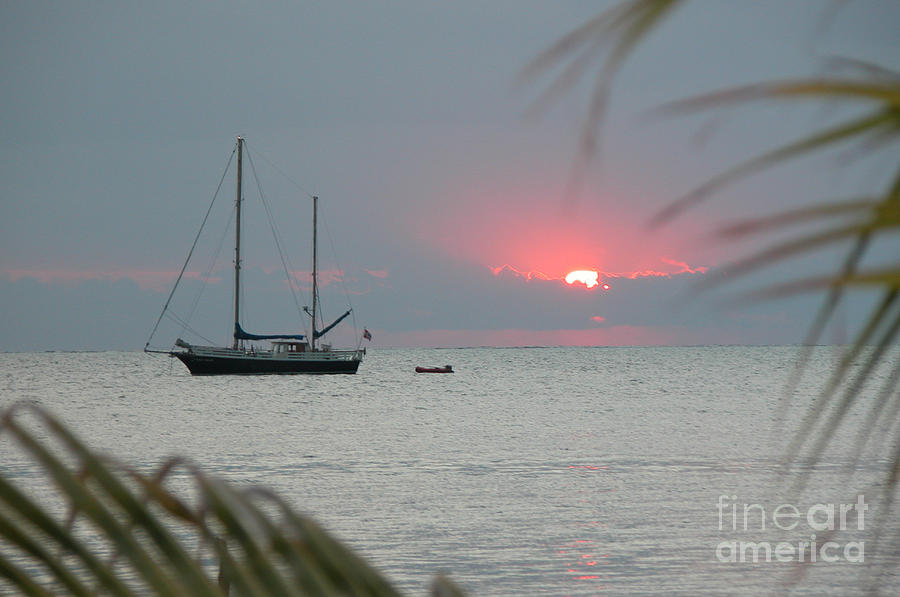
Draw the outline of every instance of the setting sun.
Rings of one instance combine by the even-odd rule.
[[[599,274],[597,271],[587,270],[576,270],[567,274],[565,278],[565,282],[570,285],[579,282],[584,284],[588,288],[593,288],[599,284],[598,280]]]

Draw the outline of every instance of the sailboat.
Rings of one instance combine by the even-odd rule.
[[[233,339],[232,346],[224,347],[193,345],[179,338],[175,341],[175,349],[164,352],[182,361],[192,375],[318,374],[356,374],[366,349],[333,350],[330,345],[317,342],[351,313],[352,309],[347,311],[334,322],[320,330],[316,329],[318,305],[317,236],[317,209],[318,197],[313,197],[313,245],[312,300],[311,310],[304,308],[311,317],[312,334],[275,334],[265,335],[248,333],[241,327],[241,222],[243,137],[237,137],[237,195],[235,201],[235,217]],[[248,342],[270,341],[270,348],[260,349]],[[149,339],[144,351],[149,352],[162,352],[149,350]]]

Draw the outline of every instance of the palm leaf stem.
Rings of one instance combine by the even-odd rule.
[[[687,209],[705,200],[714,192],[740,179],[774,165],[824,147],[856,136],[894,122],[900,115],[896,109],[880,109],[859,118],[843,122],[839,125],[768,152],[736,166],[709,180],[692,191],[670,203],[651,219],[651,225],[658,225],[670,221]]]

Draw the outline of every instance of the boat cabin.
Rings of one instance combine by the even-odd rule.
[[[273,354],[298,353],[306,352],[308,347],[307,342],[297,341],[273,341],[272,344]]]

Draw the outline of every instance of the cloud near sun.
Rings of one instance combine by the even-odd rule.
[[[569,285],[582,284],[589,289],[610,290],[610,285],[605,280],[619,278],[633,279],[649,277],[670,277],[681,274],[705,274],[709,269],[703,266],[693,267],[684,262],[663,258],[662,262],[670,266],[666,271],[649,269],[641,271],[625,272],[608,272],[586,269],[572,270],[564,276],[552,276],[539,271],[522,271],[508,264],[496,267],[489,267],[493,274],[497,277],[505,272],[529,280],[561,281]]]
[[[436,206],[432,205],[427,213],[411,213],[412,229],[426,243],[454,258],[487,267],[497,276],[504,272],[530,280],[547,280],[565,282],[601,291],[604,280],[611,278],[667,277],[682,274],[702,274],[706,268],[687,265],[707,255],[698,244],[695,228],[701,224],[690,220],[662,230],[647,231],[647,212],[623,190],[616,191],[623,196],[598,198],[582,202],[576,207],[567,206],[557,199],[559,191],[545,181],[516,183],[479,181],[464,189],[446,192],[453,196]],[[598,273],[595,279],[592,274],[573,274],[578,271]],[[678,255],[678,260],[664,257]]]

